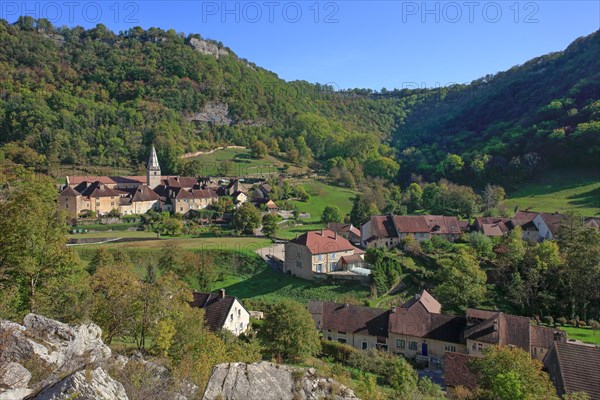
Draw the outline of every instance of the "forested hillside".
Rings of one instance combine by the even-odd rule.
[[[277,75],[238,57],[221,43],[203,40],[198,34],[185,36],[172,30],[134,28],[116,35],[101,24],[93,29],[53,27],[48,21],[22,17],[14,25],[0,20],[0,156],[42,170],[61,164],[136,167],[146,159],[149,144],[155,143],[165,171],[175,173],[182,170],[181,154],[224,144],[249,145],[261,140],[271,152],[292,162],[359,176],[375,176],[407,184],[413,172],[431,180],[440,178],[467,179],[473,184],[503,179],[507,168],[528,176],[546,164],[591,166],[600,154],[600,33],[577,40],[563,52],[544,56],[510,70],[463,85],[435,89],[380,91],[363,89],[335,92],[332,87],[280,80]]]

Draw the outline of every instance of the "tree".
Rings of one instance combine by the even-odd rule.
[[[269,237],[273,237],[276,233],[279,227],[278,222],[280,221],[280,217],[274,213],[268,213],[263,216],[262,221],[262,231],[265,235]]]
[[[487,184],[485,188],[483,195],[483,204],[486,211],[496,208],[506,199],[506,194],[504,188],[500,186]]]
[[[355,226],[359,227],[368,220],[371,216],[380,213],[376,205],[372,203],[367,202],[364,196],[358,195],[353,199],[353,206],[350,213],[350,222]]]
[[[104,246],[100,246],[95,251],[92,259],[88,265],[88,272],[93,275],[99,268],[111,266],[115,261],[113,256],[108,249]]]
[[[423,189],[417,183],[413,182],[409,186],[404,192],[404,202],[407,206],[409,212],[413,212],[422,208],[422,201]]]
[[[222,176],[228,176],[230,173],[232,169],[233,165],[231,161],[229,160],[224,160],[219,162],[216,166],[216,171],[217,175]]]
[[[441,283],[434,290],[435,295],[439,297],[441,303],[446,305],[450,308],[459,309],[463,310],[467,307],[473,307],[478,305],[485,299],[486,291],[486,273],[480,268],[479,263],[473,255],[465,250],[461,249],[456,253],[447,258],[440,261],[441,266],[440,270],[436,273],[436,281]]]
[[[66,247],[66,220],[62,214],[57,212],[56,202],[57,196],[54,184],[50,178],[30,177],[27,182],[19,181],[0,209],[0,278],[7,287],[17,286],[21,294],[21,302],[13,312],[20,313],[27,310],[31,312],[37,312],[36,301],[38,297],[38,290],[53,279],[68,279],[72,274],[81,274],[81,268],[71,250]],[[60,290],[59,286],[54,288]]]
[[[252,143],[250,147],[252,155],[254,158],[261,159],[266,157],[268,152],[268,149],[265,143],[260,140],[257,140]]]
[[[365,163],[364,170],[365,175],[373,177],[378,177],[382,178],[386,180],[393,180],[399,172],[400,168],[399,164],[395,161],[389,158],[385,157],[378,157],[369,158]]]
[[[232,225],[234,229],[240,232],[247,234],[252,234],[254,230],[260,226],[261,220],[260,212],[258,210],[253,204],[249,203],[245,203],[235,212],[233,220]]]
[[[330,205],[325,207],[322,213],[321,220],[322,223],[327,224],[332,222],[339,223],[343,222],[344,217],[341,211],[338,207],[334,205]]]
[[[543,370],[540,362],[531,358],[530,353],[516,347],[493,346],[485,349],[483,357],[475,359],[471,362],[470,368],[480,375],[479,383],[483,399],[498,400],[540,399],[549,400],[559,400],[556,391],[549,377]]]
[[[287,359],[298,361],[305,359],[306,357],[318,354],[321,349],[320,341],[318,332],[315,327],[314,321],[304,305],[290,300],[283,300],[273,306],[266,316],[262,327],[258,336],[266,350],[273,356],[281,356]]]
[[[141,310],[140,294],[141,290],[141,282],[126,266],[116,265],[99,269],[92,278],[91,285],[94,294],[93,315],[93,320],[101,326],[105,336],[104,341],[109,345],[115,337],[134,333],[134,326],[139,317]]]

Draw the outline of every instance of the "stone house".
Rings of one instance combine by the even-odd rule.
[[[317,276],[325,276],[325,274],[343,270],[344,266],[342,262],[342,257],[358,256],[362,259],[364,252],[354,246],[346,239],[331,230],[325,230],[307,232],[301,235],[285,244],[285,261],[283,267],[283,272],[306,279],[313,279]]]
[[[383,248],[384,247],[391,248],[397,246],[401,240],[411,235],[418,241],[430,239],[434,236],[442,237],[450,241],[456,240],[462,233],[461,225],[456,217],[431,215],[401,216],[391,214],[387,215],[373,216],[366,223],[361,226],[361,239],[364,246],[369,247]]]
[[[388,317],[389,311],[380,309],[344,304],[338,304],[333,302],[311,301],[308,305],[308,309],[315,322],[317,328],[327,340],[340,342],[362,350],[372,349],[387,350],[387,337]]]

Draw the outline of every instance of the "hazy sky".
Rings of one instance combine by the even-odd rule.
[[[221,41],[240,56],[276,73],[283,79],[327,83],[339,88],[367,87],[374,89],[445,85],[451,83],[466,83],[485,75],[508,69],[537,56],[563,49],[576,38],[593,32],[600,27],[600,2],[594,1],[322,1],[134,1],[51,1],[29,2],[0,0],[0,17],[13,22],[19,14],[47,17],[57,25],[80,25],[91,27],[100,21],[117,32],[138,25],[146,28],[154,26],[186,33],[199,33],[204,37]]]

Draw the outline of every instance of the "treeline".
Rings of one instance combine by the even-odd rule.
[[[171,30],[134,28],[115,34],[101,24],[92,29],[55,27],[46,20],[21,17],[14,25],[0,20],[0,75],[3,81],[0,102],[0,143],[3,157],[44,171],[60,164],[93,165],[136,168],[146,160],[149,145],[155,142],[165,173],[180,173],[183,168],[181,154],[224,144],[253,145],[260,141],[269,152],[295,163],[325,170],[346,187],[359,183],[363,177],[378,177],[407,186],[417,174],[432,182],[443,178],[477,186],[492,182],[507,185],[525,181],[547,164],[591,166],[598,156],[600,120],[598,56],[600,35],[596,33],[575,42],[563,52],[544,56],[502,73],[480,79],[471,84],[428,89],[382,91],[356,90],[336,92],[333,87],[299,81],[286,83],[274,74],[239,58],[220,43],[212,43],[229,53],[218,58],[194,50],[193,42],[202,38],[198,34],[183,35]],[[197,123],[191,119],[209,103],[226,103],[231,124]]]

